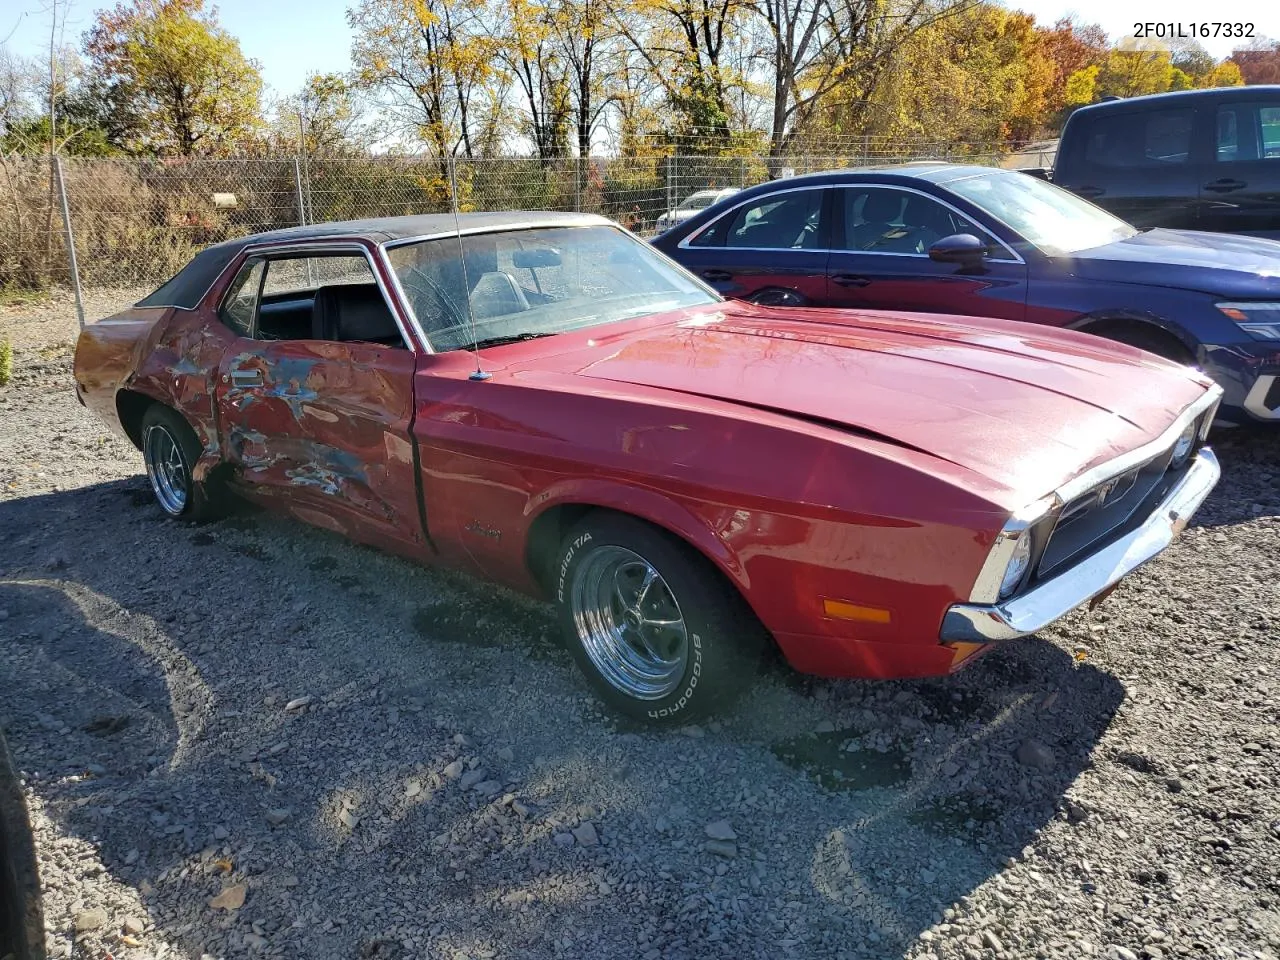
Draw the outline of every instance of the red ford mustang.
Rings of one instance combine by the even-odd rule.
[[[254,236],[210,248],[136,307],[86,328],[75,355],[78,397],[140,447],[157,501],[173,518],[210,519],[230,491],[323,527],[425,563],[449,565],[554,601],[575,660],[604,699],[623,712],[664,722],[685,722],[741,690],[771,641],[798,670],[833,676],[892,678],[947,674],[992,645],[1033,633],[1102,592],[1167,546],[1218,480],[1218,462],[1203,444],[1221,391],[1198,373],[1091,336],[998,320],[767,307],[726,301],[654,250],[602,218],[582,215],[478,214],[462,218],[431,216],[319,225]]]

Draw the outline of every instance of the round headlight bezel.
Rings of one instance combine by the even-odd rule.
[[[1199,423],[1192,419],[1186,426],[1174,444],[1171,461],[1171,468],[1177,469],[1183,466],[1190,458],[1195,448],[1199,432]]]
[[[999,587],[999,600],[1006,600],[1018,592],[1024,583],[1030,570],[1032,555],[1032,542],[1031,527],[1021,530],[1016,540]]]

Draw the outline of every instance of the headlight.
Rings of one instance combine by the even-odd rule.
[[[1032,540],[1029,528],[1022,531],[1015,542],[1012,554],[1000,585],[999,595],[1002,600],[1013,594],[1021,585],[1024,580],[1030,564],[1032,549]]]
[[[1247,302],[1216,303],[1218,310],[1235,322],[1246,332],[1257,339],[1280,340],[1280,302]]]
[[[997,534],[970,593],[970,600],[975,603],[994,604],[1009,598],[1024,585],[1029,575],[1037,540],[1035,533],[1062,503],[1056,495],[1031,504],[1013,514]]]
[[[1171,468],[1175,469],[1179,468],[1185,464],[1193,450],[1197,436],[1199,425],[1199,421],[1192,421],[1187,424],[1175,443],[1171,463]]]

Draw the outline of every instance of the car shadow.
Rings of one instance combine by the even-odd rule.
[[[458,576],[422,569],[280,518],[248,511],[203,528],[163,521],[142,477],[68,491],[0,503],[0,604],[9,638],[0,666],[4,720],[17,760],[59,828],[94,843],[111,875],[141,891],[157,935],[197,956],[269,948],[315,957],[451,955],[598,956],[627,943],[636,956],[742,956],[741,943],[758,943],[758,956],[820,955],[854,943],[882,956],[900,954],[951,905],[1036,845],[1037,832],[1054,818],[1089,815],[1065,797],[1125,697],[1119,680],[1047,639],[1014,643],[951,678],[889,683],[814,680],[772,667],[737,710],[703,726],[661,733],[623,723],[603,712],[556,641],[551,613],[537,603]],[[221,890],[243,884],[249,892],[237,910],[209,906]],[[710,842],[707,824],[728,819],[733,837]],[[58,936],[71,937],[68,916],[49,916]]]

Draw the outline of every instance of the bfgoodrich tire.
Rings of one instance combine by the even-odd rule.
[[[765,641],[764,630],[735,590],[707,560],[670,535],[643,522],[617,514],[601,512],[588,515],[570,533],[562,545],[554,571],[555,599],[565,640],[577,664],[602,699],[619,713],[665,726],[690,722],[726,705],[745,690],[758,670]]]
[[[166,514],[175,519],[196,523],[216,519],[222,515],[223,500],[220,490],[214,485],[193,480],[193,469],[202,452],[201,444],[189,424],[174,411],[159,404],[153,404],[144,413],[141,425],[141,442],[148,478],[157,501]]]

